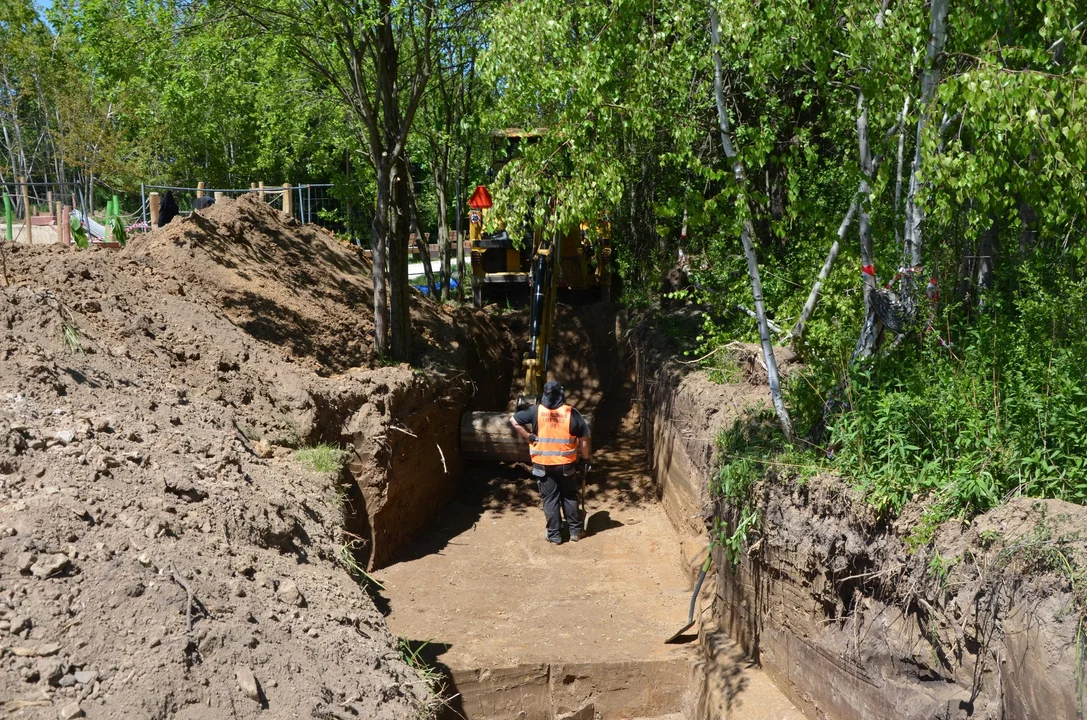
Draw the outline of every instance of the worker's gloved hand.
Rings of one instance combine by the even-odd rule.
[[[582,464],[583,470],[586,474],[592,470],[592,463],[588,460],[582,460]]]
[[[534,433],[530,433],[528,437],[528,439],[529,443],[534,444],[538,442],[538,436]]]

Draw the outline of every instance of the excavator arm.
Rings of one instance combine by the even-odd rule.
[[[516,409],[522,409],[536,404],[548,379],[548,369],[551,356],[557,294],[560,269],[556,261],[561,255],[561,233],[549,239],[543,239],[542,234],[534,249],[531,276],[531,309],[529,348],[523,355],[524,391],[516,400]],[[527,444],[512,430],[508,420],[510,412],[477,412],[465,413],[461,425],[461,448],[463,457],[513,462],[528,460]]]

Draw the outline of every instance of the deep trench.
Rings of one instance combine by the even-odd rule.
[[[962,718],[1074,717],[1079,656],[1071,652],[1077,628],[1061,614],[1067,596],[1028,582],[1012,568],[994,582],[1007,583],[1004,601],[989,604],[978,564],[962,562],[957,595],[932,578],[926,553],[908,555],[904,535],[877,516],[833,474],[793,482],[768,469],[757,498],[763,523],[758,539],[734,563],[718,548],[697,609],[695,627],[678,646],[662,642],[686,622],[691,587],[708,550],[709,526],[730,521],[729,503],[707,497],[717,466],[718,435],[768,398],[755,346],[730,350],[744,377],[720,384],[679,359],[667,338],[685,330],[698,314],[682,309],[643,318],[632,335],[624,313],[614,306],[577,304],[560,308],[551,375],[566,386],[571,403],[594,416],[594,466],[588,495],[589,537],[557,548],[546,544],[538,494],[524,466],[473,464],[443,485],[422,454],[436,455],[430,431],[447,433],[446,443],[458,442],[457,417],[420,415],[418,399],[400,411],[425,440],[393,453],[412,472],[398,476],[396,462],[380,482],[397,482],[409,501],[373,521],[374,536],[389,540],[375,575],[386,587],[375,598],[392,632],[447,680],[444,716],[470,719],[577,720],[624,718],[683,720],[834,718],[838,720]],[[933,552],[972,557],[995,556],[978,528],[953,527]],[[515,367],[527,333],[524,313],[498,312],[509,346],[505,366]],[[989,531],[1019,517],[1019,533],[1033,532],[1039,511],[1024,500],[987,519]],[[515,372],[507,392],[487,395],[493,406],[521,391]],[[503,373],[477,374],[478,387],[496,390]],[[413,517],[395,511],[418,508],[428,514]]]
[[[669,520],[662,506],[663,486],[648,466],[632,347],[626,336],[624,314],[612,305],[561,309],[551,375],[565,385],[570,403],[593,415],[594,472],[587,496],[588,537],[576,546],[545,547],[538,495],[523,466],[467,462],[456,496],[394,564],[375,575],[387,588],[375,597],[391,626],[426,664],[446,675],[445,701],[439,717],[472,720],[587,720],[611,718],[690,720],[713,717],[757,718],[772,707],[778,718],[802,717],[742,652],[716,629],[711,606],[716,584],[712,573],[700,593],[695,626],[671,646],[663,641],[686,623],[692,587],[706,549],[705,540]],[[503,319],[513,339],[523,330],[522,318],[514,314]],[[548,596],[549,580],[568,589]],[[517,397],[519,383],[514,379],[509,397]]]

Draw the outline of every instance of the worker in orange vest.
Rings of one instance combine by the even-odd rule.
[[[536,478],[542,498],[546,524],[546,537],[551,544],[558,545],[564,542],[561,533],[562,516],[565,515],[571,542],[578,542],[583,532],[583,521],[578,512],[578,486],[575,469],[578,456],[587,466],[591,459],[590,427],[580,412],[565,403],[564,389],[556,381],[549,381],[544,386],[539,404],[517,412],[510,417],[510,423],[521,437],[528,441],[532,466],[532,475]]]

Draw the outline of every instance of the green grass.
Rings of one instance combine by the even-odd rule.
[[[758,532],[763,521],[755,493],[756,485],[766,472],[767,464],[782,452],[779,433],[771,413],[759,408],[746,413],[735,421],[731,427],[721,432],[717,440],[718,469],[712,483],[712,492],[715,499],[725,500],[733,512],[730,522],[715,517],[712,544],[721,547],[734,570],[748,546],[750,538]]]
[[[428,642],[416,643],[400,638],[399,643],[399,651],[401,659],[418,674],[428,689],[429,699],[424,710],[424,716],[432,716],[440,705],[446,705],[448,701],[444,696],[447,689],[447,677],[442,671],[429,664],[422,656],[424,649],[428,646]]]
[[[297,450],[293,456],[295,461],[317,472],[324,473],[337,473],[344,467],[346,460],[346,452],[335,446],[323,443],[318,445]]]
[[[77,327],[70,323],[65,322],[63,325],[63,339],[70,352],[74,354],[83,354],[81,337]]]
[[[709,363],[703,365],[708,379],[715,384],[721,385],[726,384],[734,384],[742,382],[744,378],[742,370],[737,363],[728,358],[722,360]]]
[[[349,573],[359,582],[364,585],[368,583],[380,590],[385,590],[384,586],[371,575],[367,573],[355,557],[355,554],[359,541],[358,539],[351,539],[340,546],[338,555],[340,562]]]

